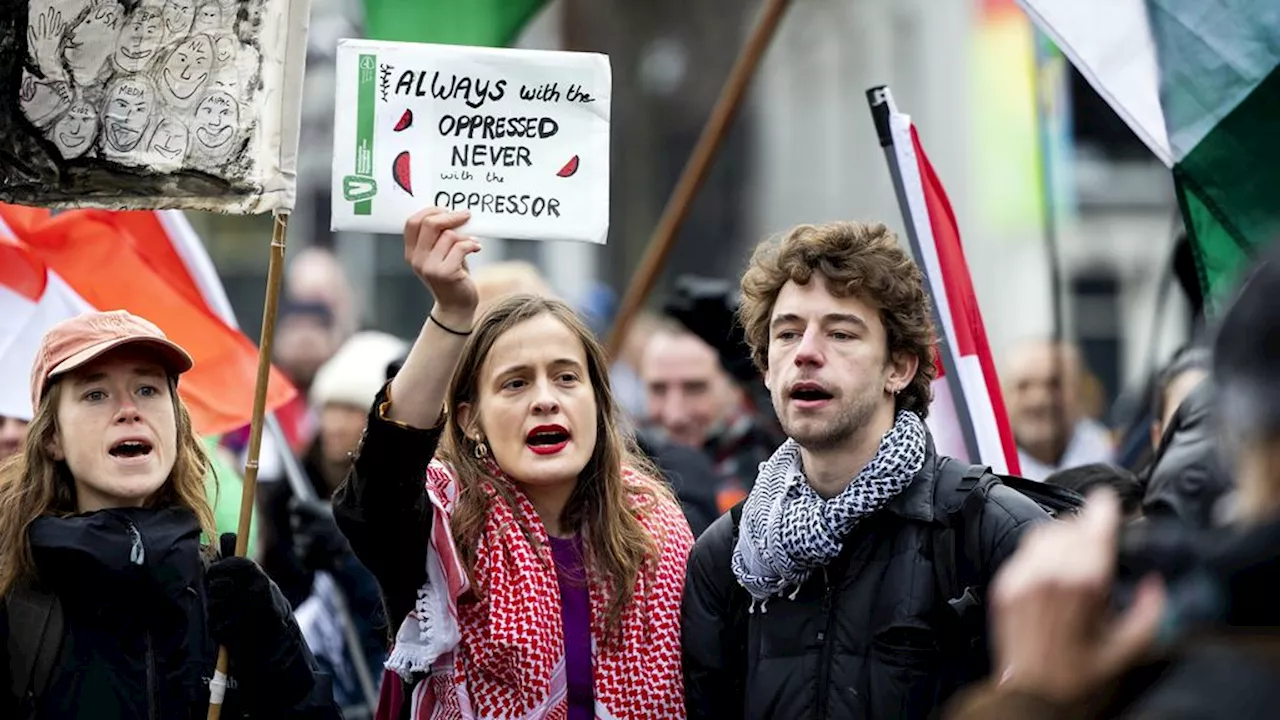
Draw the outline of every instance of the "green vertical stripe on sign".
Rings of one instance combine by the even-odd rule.
[[[375,105],[377,82],[377,65],[376,54],[361,54],[358,61],[359,77],[357,103],[355,174],[362,177],[372,178],[374,174],[374,155]],[[356,202],[354,206],[354,215],[370,215],[372,211],[372,198]]]

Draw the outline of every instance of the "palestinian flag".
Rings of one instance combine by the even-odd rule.
[[[1173,172],[1179,201],[1207,301],[1221,300],[1256,249],[1280,237],[1280,3],[1275,0],[1018,0],[1025,10],[1145,143]]]
[[[500,47],[512,45],[523,29],[545,4],[547,0],[365,0],[365,37],[374,40],[415,42]]]

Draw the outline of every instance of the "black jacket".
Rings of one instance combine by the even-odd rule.
[[[1194,388],[1178,407],[1164,433],[1152,464],[1142,504],[1144,516],[1153,520],[1174,519],[1193,529],[1204,529],[1214,525],[1217,505],[1234,487],[1234,481],[1223,462],[1213,407],[1216,400],[1214,382],[1207,378]]]
[[[957,687],[953,675],[960,660],[950,650],[948,607],[937,588],[932,561],[934,536],[944,514],[935,495],[937,471],[946,458],[936,456],[930,444],[924,466],[913,483],[882,510],[860,523],[846,538],[842,554],[822,571],[813,573],[794,599],[772,598],[765,612],[744,613],[734,595],[741,592],[731,569],[734,535],[730,515],[721,516],[697,541],[691,555],[685,589],[682,626],[687,704],[690,720],[712,718],[882,720],[929,717]],[[1029,524],[1049,517],[1035,502],[1007,486],[993,485],[980,515],[980,558],[970,558],[988,579],[1011,553]],[[746,627],[745,673],[736,657]],[[986,668],[966,669],[969,676],[982,677]]]
[[[35,716],[40,720],[98,719],[107,720],[188,720],[205,717],[209,700],[208,682],[213,673],[218,645],[210,631],[205,569],[199,542],[200,529],[194,515],[183,509],[114,509],[62,518],[48,516],[37,519],[28,530],[39,581],[23,581],[24,598],[56,598],[64,632]],[[268,718],[337,718],[326,677],[281,679],[263,671],[237,678],[235,658],[229,673],[238,686],[229,690],[223,708],[224,719]],[[7,600],[0,614],[0,647],[8,648],[0,662],[0,718],[19,718],[19,699],[12,690],[12,673],[32,666],[30,657],[15,657],[11,636],[15,634]]]

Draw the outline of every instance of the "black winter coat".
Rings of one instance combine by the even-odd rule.
[[[858,524],[845,539],[843,554],[821,571],[813,573],[794,598],[771,598],[765,612],[737,610],[745,602],[731,599],[742,591],[730,569],[735,536],[729,514],[721,517],[697,541],[690,557],[684,597],[682,626],[687,704],[690,719],[892,720],[930,717],[957,688],[955,670],[964,669],[968,677],[983,677],[987,668],[956,668],[964,661],[952,654],[944,631],[950,610],[938,589],[933,566],[933,538],[945,514],[935,493],[937,471],[943,462],[955,462],[935,454],[930,443],[924,466],[912,484],[882,510]],[[984,584],[1014,549],[1021,535],[1032,523],[1049,518],[1038,504],[1016,491],[999,484],[992,487],[980,516],[980,555],[971,559],[983,573]],[[741,661],[735,661],[746,626],[745,679]]]
[[[65,630],[35,715],[38,720],[192,720],[205,717],[218,645],[210,631],[205,575],[199,540],[200,528],[193,514],[185,510],[114,509],[63,518],[42,516],[31,525],[29,536],[39,577],[39,589],[27,596],[57,597]],[[298,646],[287,649],[291,653],[303,652],[309,660],[285,677],[283,669],[270,668],[239,675],[234,655],[229,673],[235,686],[228,690],[221,717],[233,720],[253,718],[334,720],[339,716],[327,676],[309,674],[316,667],[291,616],[292,632],[269,631],[270,636],[291,637]],[[19,700],[11,688],[14,671],[34,665],[30,658],[15,657],[11,621],[26,621],[10,614],[7,601],[0,610],[0,646],[10,650],[0,654],[0,718],[19,718]],[[261,648],[263,656],[281,657],[269,648]],[[273,587],[281,608],[286,603]]]

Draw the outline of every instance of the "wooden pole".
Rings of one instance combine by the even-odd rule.
[[[275,216],[270,249],[270,256],[260,341],[254,401],[252,412],[235,551],[235,556],[242,557],[246,555],[254,506],[261,444],[275,327],[283,274],[288,218],[287,213]],[[228,680],[227,674],[229,659],[225,646],[221,646],[218,653],[215,673],[210,683],[210,702],[207,719],[219,720]]]
[[[654,285],[674,243],[676,233],[686,217],[692,202],[708,173],[716,153],[740,105],[746,89],[773,37],[791,0],[766,0],[763,12],[735,63],[707,122],[654,231],[638,269],[633,277],[621,302],[607,344],[610,357],[616,358],[631,324]]]

